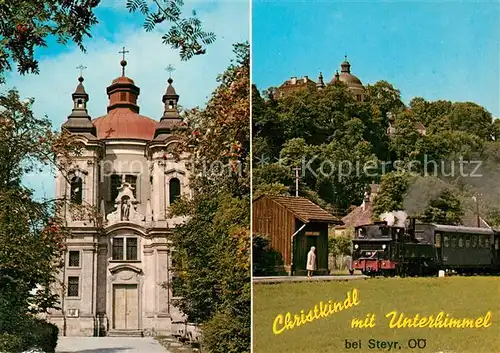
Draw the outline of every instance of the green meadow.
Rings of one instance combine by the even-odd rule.
[[[253,309],[253,329],[254,353],[312,353],[345,352],[360,353],[364,352],[479,353],[500,353],[500,277],[448,277],[446,278],[388,278],[335,282],[313,282],[270,284],[254,284]],[[419,319],[431,316],[436,317],[441,311],[456,319],[468,318],[477,319],[485,316],[490,312],[489,327],[483,327],[484,321],[477,321],[481,327],[477,328],[419,328],[389,328],[389,319],[385,315],[393,311],[403,313],[412,320],[418,313]],[[336,302],[345,300],[347,292],[352,292],[355,288],[358,293],[358,304],[340,311],[326,315],[287,330],[283,330],[284,324],[277,319],[275,329],[283,331],[277,334],[273,333],[273,323],[278,315],[288,313],[301,315],[301,309],[306,314],[321,302],[327,303],[331,300]],[[365,321],[373,327],[351,328],[352,320],[370,318],[374,315],[374,319]]]

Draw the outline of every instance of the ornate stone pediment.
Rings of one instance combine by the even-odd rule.
[[[135,198],[133,192],[133,187],[128,183],[123,183],[119,189],[118,195],[114,202],[115,204],[115,209],[112,213],[108,214],[106,218],[110,223],[123,222],[134,222],[136,223],[144,221],[144,216],[136,211],[137,204],[138,202]]]
[[[142,269],[136,266],[129,264],[120,264],[109,269],[110,273],[114,274],[121,271],[129,271],[134,272],[138,274],[142,273]]]

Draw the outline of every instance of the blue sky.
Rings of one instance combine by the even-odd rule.
[[[500,1],[382,1],[364,2],[340,1],[262,1],[253,1],[253,55],[253,81],[260,90],[279,85],[292,76],[308,76],[315,80],[321,70],[326,81],[332,78],[346,54],[352,66],[351,71],[365,84],[386,80],[401,90],[403,99],[407,104],[413,97],[420,96],[430,100],[473,101],[483,106],[496,117],[500,117],[499,89],[500,81],[500,23]]]
[[[181,62],[178,52],[163,44],[161,37],[168,29],[166,25],[160,25],[152,32],[148,33],[142,28],[143,18],[137,14],[130,14],[125,6],[127,0],[102,0],[96,12],[99,22],[92,30],[93,38],[85,40],[87,54],[82,53],[75,45],[63,46],[49,40],[49,47],[38,50],[37,57],[40,62],[40,75],[19,76],[15,71],[7,75],[7,84],[0,87],[1,92],[16,86],[22,97],[35,97],[33,109],[37,116],[48,115],[57,130],[71,112],[72,106],[71,94],[77,86],[79,73],[76,67],[82,63],[88,68],[84,72],[84,85],[89,96],[88,110],[93,119],[105,114],[108,101],[106,89],[113,79],[121,75],[120,56],[119,52],[124,45],[130,52],[126,58],[127,62],[126,75],[132,78],[141,91],[138,101],[141,114],[159,120],[163,113],[162,97],[167,86],[168,73],[164,69],[170,64],[176,68],[172,75],[175,89],[180,96],[179,104],[186,108],[204,105],[217,85],[216,77],[225,70],[233,56],[233,43],[249,40],[249,3],[241,1],[185,1],[184,11],[189,15],[194,8],[206,31],[213,31],[217,36],[216,42],[208,47],[205,55],[195,57],[188,61]],[[53,198],[54,194],[54,179],[52,173],[46,172],[42,174],[28,175],[25,179],[26,185],[33,188],[37,197]]]

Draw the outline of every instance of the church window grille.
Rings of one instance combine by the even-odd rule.
[[[80,267],[80,251],[69,251],[69,267]]]
[[[126,241],[127,248],[126,249],[126,259],[129,260],[137,260],[137,239],[135,238],[127,238]]]
[[[122,238],[114,238],[113,243],[113,257],[112,255],[113,260],[121,260],[123,259],[124,249],[124,239]]]
[[[169,183],[169,187],[170,205],[171,205],[180,197],[181,191],[181,187],[179,179],[175,178],[172,178]]]
[[[135,175],[126,175],[125,178],[125,182],[130,184],[133,189],[133,194],[136,199],[137,197],[137,176]]]
[[[111,200],[113,203],[116,199],[118,195],[119,191],[118,189],[121,185],[122,184],[121,179],[122,179],[120,175],[114,174],[112,175],[111,176]]]
[[[78,297],[79,295],[79,277],[75,276],[71,276],[69,277],[68,278],[68,297]]]
[[[115,260],[119,260],[134,261],[138,260],[138,239],[134,237],[115,237],[113,240],[113,245],[112,250],[113,248],[112,259]]]
[[[115,202],[116,199],[119,193],[119,189],[122,185],[123,176],[118,174],[115,174],[111,175],[111,202]],[[130,185],[133,189],[133,194],[136,199],[137,197],[137,175],[125,175],[125,182],[130,184]]]
[[[83,197],[82,188],[82,180],[80,177],[76,176],[71,179],[71,202],[75,204],[82,204],[82,195]]]

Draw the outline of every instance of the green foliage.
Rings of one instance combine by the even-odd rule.
[[[91,37],[91,27],[99,22],[94,12],[101,0],[44,0],[40,1],[32,0],[10,0],[0,2],[0,36],[1,40],[0,51],[0,83],[5,83],[4,72],[11,71],[14,64],[20,74],[39,73],[39,66],[34,54],[39,48],[47,46],[47,38],[54,37],[58,43],[65,44],[72,41],[85,53],[84,40]],[[138,11],[145,16],[144,29],[151,32],[158,23],[170,23],[169,31],[162,37],[163,42],[179,52],[182,60],[187,60],[196,55],[204,54],[207,46],[215,41],[216,37],[214,33],[203,31],[201,22],[194,11],[190,17],[182,16],[183,0],[166,0],[154,2],[155,8],[151,8],[150,1],[142,0],[127,0],[126,5],[130,12]]]
[[[460,224],[464,213],[459,192],[451,185],[438,178],[429,176],[423,177],[411,173],[403,172],[392,172],[382,177],[380,187],[380,191],[375,199],[373,209],[373,220],[378,220],[381,213],[403,210],[407,212],[410,217],[414,217],[423,222],[437,223],[442,224]]]
[[[50,308],[57,308],[58,296],[51,293],[50,289],[62,264],[66,238],[69,232],[65,225],[65,220],[59,217],[60,206],[66,200],[34,200],[32,191],[23,186],[21,181],[27,172],[35,172],[43,165],[50,165],[66,175],[66,168],[74,155],[78,153],[79,149],[73,138],[66,132],[59,134],[52,132],[49,118],[36,118],[31,111],[32,99],[22,102],[17,91],[12,90],[0,95],[0,282],[0,330],[3,334],[2,339],[6,351],[14,351],[38,345],[48,352],[53,352],[57,341],[57,333],[54,333],[54,326],[33,318],[31,314],[45,312]]]
[[[451,189],[445,189],[440,193],[438,197],[430,201],[428,205],[418,217],[421,221],[427,223],[450,224],[460,224],[464,213],[462,209],[460,201],[456,194]]]
[[[343,236],[339,236],[341,237],[329,237],[328,242],[328,247],[329,253],[333,256],[350,256],[351,254],[351,238]]]
[[[39,72],[38,62],[35,58],[35,50],[40,47],[47,47],[46,39],[50,36],[56,37],[59,43],[65,44],[71,40],[84,52],[83,40],[90,36],[90,27],[98,22],[93,12],[100,0],[82,0],[78,1],[56,0],[35,1],[31,0],[15,0],[13,1],[0,1],[0,37],[2,41],[0,48],[0,83],[4,78],[2,74],[6,71],[11,71],[13,63],[17,64],[17,70],[22,74]]]
[[[4,327],[0,327],[0,347],[0,351],[5,352],[22,352],[31,348],[38,348],[47,353],[54,353],[57,345],[58,335],[58,329],[56,325],[47,322],[43,320],[28,316],[24,316],[21,320],[17,321],[14,330],[7,331]],[[8,320],[4,313],[0,312],[0,320],[4,321]]]
[[[205,110],[193,110],[188,113],[189,128],[179,132],[179,152],[187,152],[196,157],[190,161],[194,171],[190,180],[193,198],[179,200],[171,209],[172,215],[187,216],[188,221],[174,229],[172,239],[177,254],[175,265],[181,279],[179,308],[186,314],[191,322],[201,324],[205,343],[208,352],[250,352],[250,239],[249,226],[250,222],[249,157],[250,144],[249,119],[249,49],[247,44],[235,45],[236,59],[219,78],[220,85],[213,94]],[[217,160],[226,166],[223,172],[206,167]]]
[[[213,32],[203,32],[201,21],[196,17],[196,13],[194,10],[191,17],[183,18],[182,13],[183,0],[162,0],[154,2],[155,7],[152,9],[149,1],[143,0],[127,0],[126,7],[131,12],[139,12],[145,16],[144,25],[145,30],[149,32],[153,30],[157,25],[166,22],[170,22],[170,27],[167,33],[163,35],[162,39],[164,44],[170,45],[173,49],[180,50],[180,55],[182,60],[187,60],[196,55],[200,55],[206,52],[205,46],[211,44],[217,39]]]
[[[267,236],[259,234],[254,234],[252,237],[252,245],[253,267],[253,276],[268,276],[277,274],[277,268],[284,265],[283,259],[280,253],[272,248],[270,240]]]
[[[249,343],[247,338],[248,334],[248,328],[249,322],[246,321],[238,308],[233,309],[235,310],[228,310],[224,312],[217,312],[203,327],[203,344],[209,348],[211,353],[230,353],[249,352],[249,350],[242,350],[243,347],[248,347]]]
[[[500,150],[492,140],[500,136],[500,126],[483,107],[471,102],[428,101],[419,97],[414,98],[407,108],[402,101],[399,90],[386,81],[381,81],[367,86],[364,102],[355,101],[345,84],[328,85],[322,90],[306,89],[289,94],[282,98],[274,99],[271,88],[261,94],[253,86],[253,104],[254,172],[253,186],[254,196],[268,193],[276,195],[294,193],[295,189],[292,168],[301,167],[299,195],[314,198],[316,203],[329,206],[332,211],[347,212],[350,206],[361,204],[366,185],[382,180],[381,192],[375,204],[375,219],[380,213],[404,209],[405,193],[418,175],[431,175],[445,181],[451,191],[456,187],[469,195],[481,193],[484,199],[483,207],[487,213],[491,204],[500,204],[500,185],[496,182],[500,177]],[[460,212],[465,213],[468,204],[456,201],[465,196],[457,193],[456,200],[445,195],[436,194],[420,202],[418,214],[425,218],[453,222],[457,220]],[[460,175],[459,162],[479,159],[485,162],[481,168],[482,178],[473,178]],[[475,165],[465,163],[462,169],[466,175],[472,173]],[[393,132],[388,134],[389,123]],[[442,201],[447,204],[445,213]],[[496,195],[496,200],[492,200],[491,194]],[[426,206],[431,207],[423,214]]]

